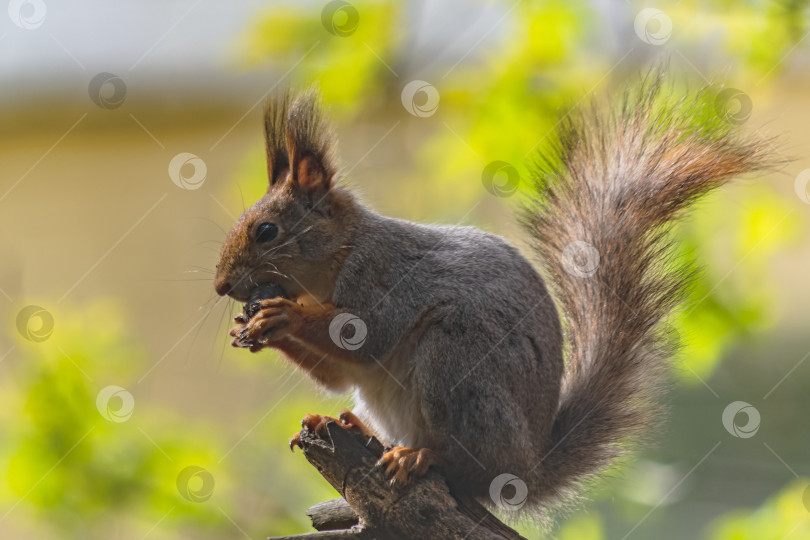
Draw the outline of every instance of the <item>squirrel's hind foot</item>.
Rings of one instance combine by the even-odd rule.
[[[352,412],[344,409],[341,413],[338,418],[325,415],[311,414],[307,414],[301,422],[302,430],[313,432],[320,438],[328,438],[328,433],[326,428],[327,422],[334,422],[340,426],[347,430],[356,430],[366,436],[371,437],[376,435]],[[292,436],[289,443],[290,449],[294,451],[295,446],[301,447],[300,442],[300,431]]]
[[[425,475],[431,465],[440,463],[441,459],[437,453],[427,448],[413,448],[396,446],[384,452],[377,465],[385,469],[386,474],[390,475],[390,484],[406,485],[411,479],[420,477]]]

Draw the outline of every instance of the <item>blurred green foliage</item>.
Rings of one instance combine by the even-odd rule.
[[[560,540],[601,540],[603,537],[603,528],[599,514],[589,514],[581,513],[568,521],[562,526],[556,536]]]
[[[810,480],[800,478],[792,482],[782,491],[765,502],[760,508],[750,511],[735,511],[719,519],[710,527],[709,540],[783,540],[789,538],[810,538],[810,520],[807,515],[810,510]]]
[[[242,509],[266,500],[266,523],[253,523],[250,530],[279,533],[305,530],[298,501],[316,502],[333,496],[332,490],[300,459],[266,473],[267,466],[284,450],[276,434],[289,431],[291,419],[328,402],[324,398],[292,396],[267,417],[260,434],[244,442],[243,455],[263,455],[265,462],[236,459],[218,461],[226,452],[216,428],[202,424],[193,428],[168,405],[149,408],[137,393],[137,378],[149,368],[148,357],[128,333],[124,307],[102,300],[83,309],[64,309],[55,315],[60,326],[48,342],[33,343],[17,338],[16,347],[25,360],[12,379],[1,382],[3,432],[0,456],[5,476],[0,485],[1,520],[12,513],[25,515],[35,531],[63,538],[108,538],[111,530],[127,529],[152,538],[177,538],[181,532],[199,538],[232,537]],[[628,73],[634,54],[620,48],[603,48],[606,27],[594,4],[580,0],[519,3],[504,19],[500,37],[474,48],[466,60],[421,73],[408,32],[418,32],[418,19],[407,5],[392,0],[352,2],[361,18],[355,33],[343,38],[324,29],[320,4],[276,6],[259,15],[237,47],[238,60],[246,70],[268,64],[288,76],[294,86],[318,85],[340,124],[372,119],[391,125],[404,113],[399,107],[401,87],[412,79],[425,78],[441,91],[440,113],[425,124],[411,169],[387,172],[387,197],[406,202],[417,188],[430,194],[418,201],[435,220],[446,220],[490,197],[480,184],[482,167],[494,160],[506,160],[525,172],[534,151],[549,143],[561,110],[579,102],[583,95],[610,87],[611,74]],[[770,291],[764,285],[769,256],[798,237],[800,225],[785,201],[766,187],[743,186],[730,197],[711,196],[678,232],[681,257],[708,263],[675,320],[685,342],[683,383],[693,384],[711,375],[726,348],[772,325]],[[729,83],[764,94],[757,82],[774,78],[804,29],[794,12],[803,10],[803,2],[686,1],[665,7],[675,29],[671,44],[686,53],[711,41],[719,54],[735,60]],[[764,540],[808,536],[806,481],[799,480],[754,511],[735,512],[717,521],[707,533],[711,540]],[[95,406],[99,390],[113,383],[129,389],[136,399],[132,418],[121,423],[106,420]],[[187,465],[209,470],[216,483],[210,501],[192,502],[180,495],[177,477]],[[605,538],[605,518],[595,512],[576,514],[556,532],[560,540],[597,540]],[[256,200],[266,189],[260,140],[238,173],[247,200]],[[298,385],[302,376],[289,370],[278,388]],[[703,78],[686,65],[691,77],[701,84]],[[637,41],[632,47],[640,52],[647,46]],[[283,496],[273,490],[284,485]]]
[[[388,69],[375,54],[388,58],[399,52],[401,32],[395,31],[397,25],[401,23],[404,5],[397,2],[364,2],[353,4],[363,19],[348,39],[328,33],[325,29],[320,10],[323,6],[319,4],[304,8],[294,5],[268,7],[265,13],[260,13],[239,47],[239,61],[248,66],[270,63],[285,71],[290,66],[295,66],[296,77],[303,81],[318,81],[325,99],[335,106],[335,111],[341,114],[355,114],[363,104],[358,98],[369,98],[380,92],[382,83],[387,79]],[[340,18],[342,12],[338,12],[333,23],[339,26],[344,23]]]
[[[26,359],[12,380],[3,381],[3,425],[12,427],[3,434],[4,443],[0,449],[0,462],[7,463],[7,483],[0,483],[0,500],[11,512],[29,512],[39,525],[53,528],[48,532],[68,538],[108,538],[112,526],[120,520],[125,527],[144,533],[160,520],[169,526],[185,525],[220,536],[231,529],[226,517],[182,496],[177,484],[179,472],[187,466],[209,468],[216,473],[216,491],[227,507],[232,499],[225,474],[217,472],[215,456],[222,452],[210,429],[189,427],[180,417],[173,418],[168,410],[145,410],[134,387],[137,373],[145,372],[145,351],[128,336],[123,307],[112,301],[99,300],[83,309],[64,309],[51,313],[57,322],[53,335],[43,343],[32,343],[17,335],[16,346]],[[129,387],[135,395],[130,418],[120,395],[106,403],[97,403],[98,392],[111,384]],[[192,493],[202,487],[191,482]],[[110,419],[120,410],[118,421]]]

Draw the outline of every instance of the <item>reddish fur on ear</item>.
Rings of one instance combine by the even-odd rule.
[[[300,161],[297,172],[296,177],[297,182],[300,187],[309,192],[321,190],[327,191],[331,186],[330,179],[317,161],[311,156],[307,156]]]

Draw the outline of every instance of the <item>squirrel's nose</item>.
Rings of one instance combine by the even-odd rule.
[[[215,280],[214,286],[215,290],[220,296],[224,296],[228,294],[231,290],[232,286],[228,281],[224,280]]]

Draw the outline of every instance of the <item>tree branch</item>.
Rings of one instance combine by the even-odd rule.
[[[385,449],[376,438],[368,438],[357,430],[347,430],[332,421],[326,425],[329,438],[319,438],[315,433],[305,429],[301,431],[301,447],[306,458],[343,497],[314,506],[307,512],[318,532],[286,537],[276,537],[275,540],[300,539],[382,539],[415,538],[480,540],[501,539],[522,539],[520,535],[497,519],[478,503],[470,498],[452,494],[443,476],[431,469],[425,477],[413,480],[406,486],[390,486],[386,472],[375,465]]]
[[[306,513],[310,518],[315,529],[319,531],[342,529],[347,529],[359,523],[359,518],[343,497],[318,504],[308,509]]]

